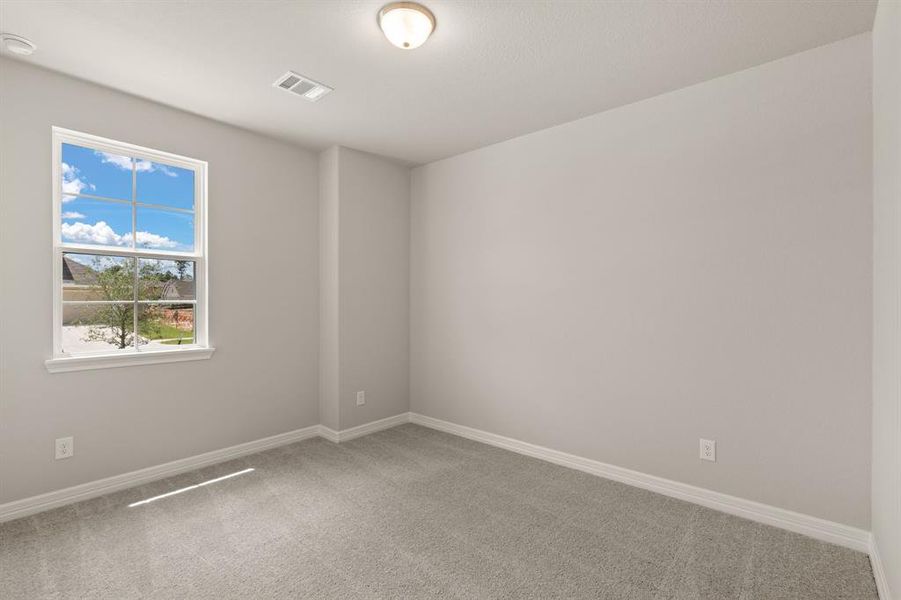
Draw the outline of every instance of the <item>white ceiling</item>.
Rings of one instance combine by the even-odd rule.
[[[38,45],[38,52],[26,61],[166,104],[318,149],[337,143],[414,163],[428,162],[652,96],[871,30],[877,0],[547,1],[483,1],[421,0],[434,12],[438,25],[431,39],[416,51],[402,51],[388,44],[376,24],[376,13],[387,0],[112,2],[0,1],[0,29],[27,37]],[[290,69],[334,87],[336,91],[315,104],[271,87],[273,80]]]

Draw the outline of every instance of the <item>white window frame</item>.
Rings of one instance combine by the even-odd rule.
[[[205,359],[210,358],[214,350],[209,344],[208,329],[208,301],[207,192],[207,162],[58,127],[52,127],[52,176],[53,310],[52,357],[44,362],[49,372],[59,372]],[[62,347],[63,306],[62,287],[62,260],[64,252],[74,252],[88,254],[171,260],[189,259],[194,262],[195,302],[194,307],[194,344],[168,349],[142,350],[137,343],[131,351],[67,354]],[[63,242],[61,235],[62,193],[62,175],[61,171],[62,147],[66,143],[194,171],[194,244],[192,252],[181,252],[140,249],[133,243],[132,247],[109,247]],[[133,185],[132,200],[122,202],[132,205],[133,225],[134,230],[134,206],[143,205],[135,198],[136,172],[133,167]],[[90,195],[78,194],[90,199]]]

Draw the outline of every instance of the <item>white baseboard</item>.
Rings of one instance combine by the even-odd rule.
[[[328,440],[337,443],[343,442],[402,424],[410,422],[410,413],[403,413],[374,421],[355,427],[337,431],[324,426],[320,426],[321,430],[320,436]]]
[[[320,434],[320,426],[316,425],[273,436],[138,470],[11,502],[0,504],[0,522],[16,519],[73,503],[93,498],[175,475],[276,447],[315,437]]]
[[[335,443],[339,443],[340,439],[340,432],[323,425],[318,425],[318,435],[323,438],[331,442]]]
[[[864,530],[819,518],[671,480],[577,456],[510,438],[411,412],[410,420],[414,423],[592,474],[700,505],[723,512],[787,530],[865,553],[870,552],[870,533]]]
[[[878,593],[880,600],[892,600],[891,592],[889,588],[886,573],[880,556],[875,538],[871,536],[871,542],[869,554],[872,569],[877,588]]]
[[[355,438],[409,422],[409,412],[397,415],[340,431],[336,431],[322,425],[316,425],[159,465],[138,470],[11,502],[0,504],[0,523],[23,517],[125,489],[236,458],[319,436],[336,443],[347,441]]]
[[[577,456],[415,413],[402,413],[397,415],[340,431],[317,425],[119,475],[0,505],[0,522],[23,517],[232,459],[318,436],[339,443],[409,422],[414,423],[627,484],[777,527],[870,554],[882,600],[890,600],[884,571],[870,533],[860,529],[791,511]]]

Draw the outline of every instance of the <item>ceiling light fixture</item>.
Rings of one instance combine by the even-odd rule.
[[[33,54],[37,47],[33,42],[21,36],[8,33],[0,33],[0,39],[8,51],[18,55],[27,56]]]
[[[436,23],[434,15],[425,6],[412,2],[394,2],[383,7],[378,14],[379,25],[387,39],[396,47],[407,50],[419,47],[428,39],[435,27]]]

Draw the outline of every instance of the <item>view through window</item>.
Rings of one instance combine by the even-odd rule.
[[[55,272],[56,320],[54,347],[57,356],[173,350],[206,346],[204,277],[206,257],[203,252],[206,163],[75,132],[54,129],[55,213]]]

